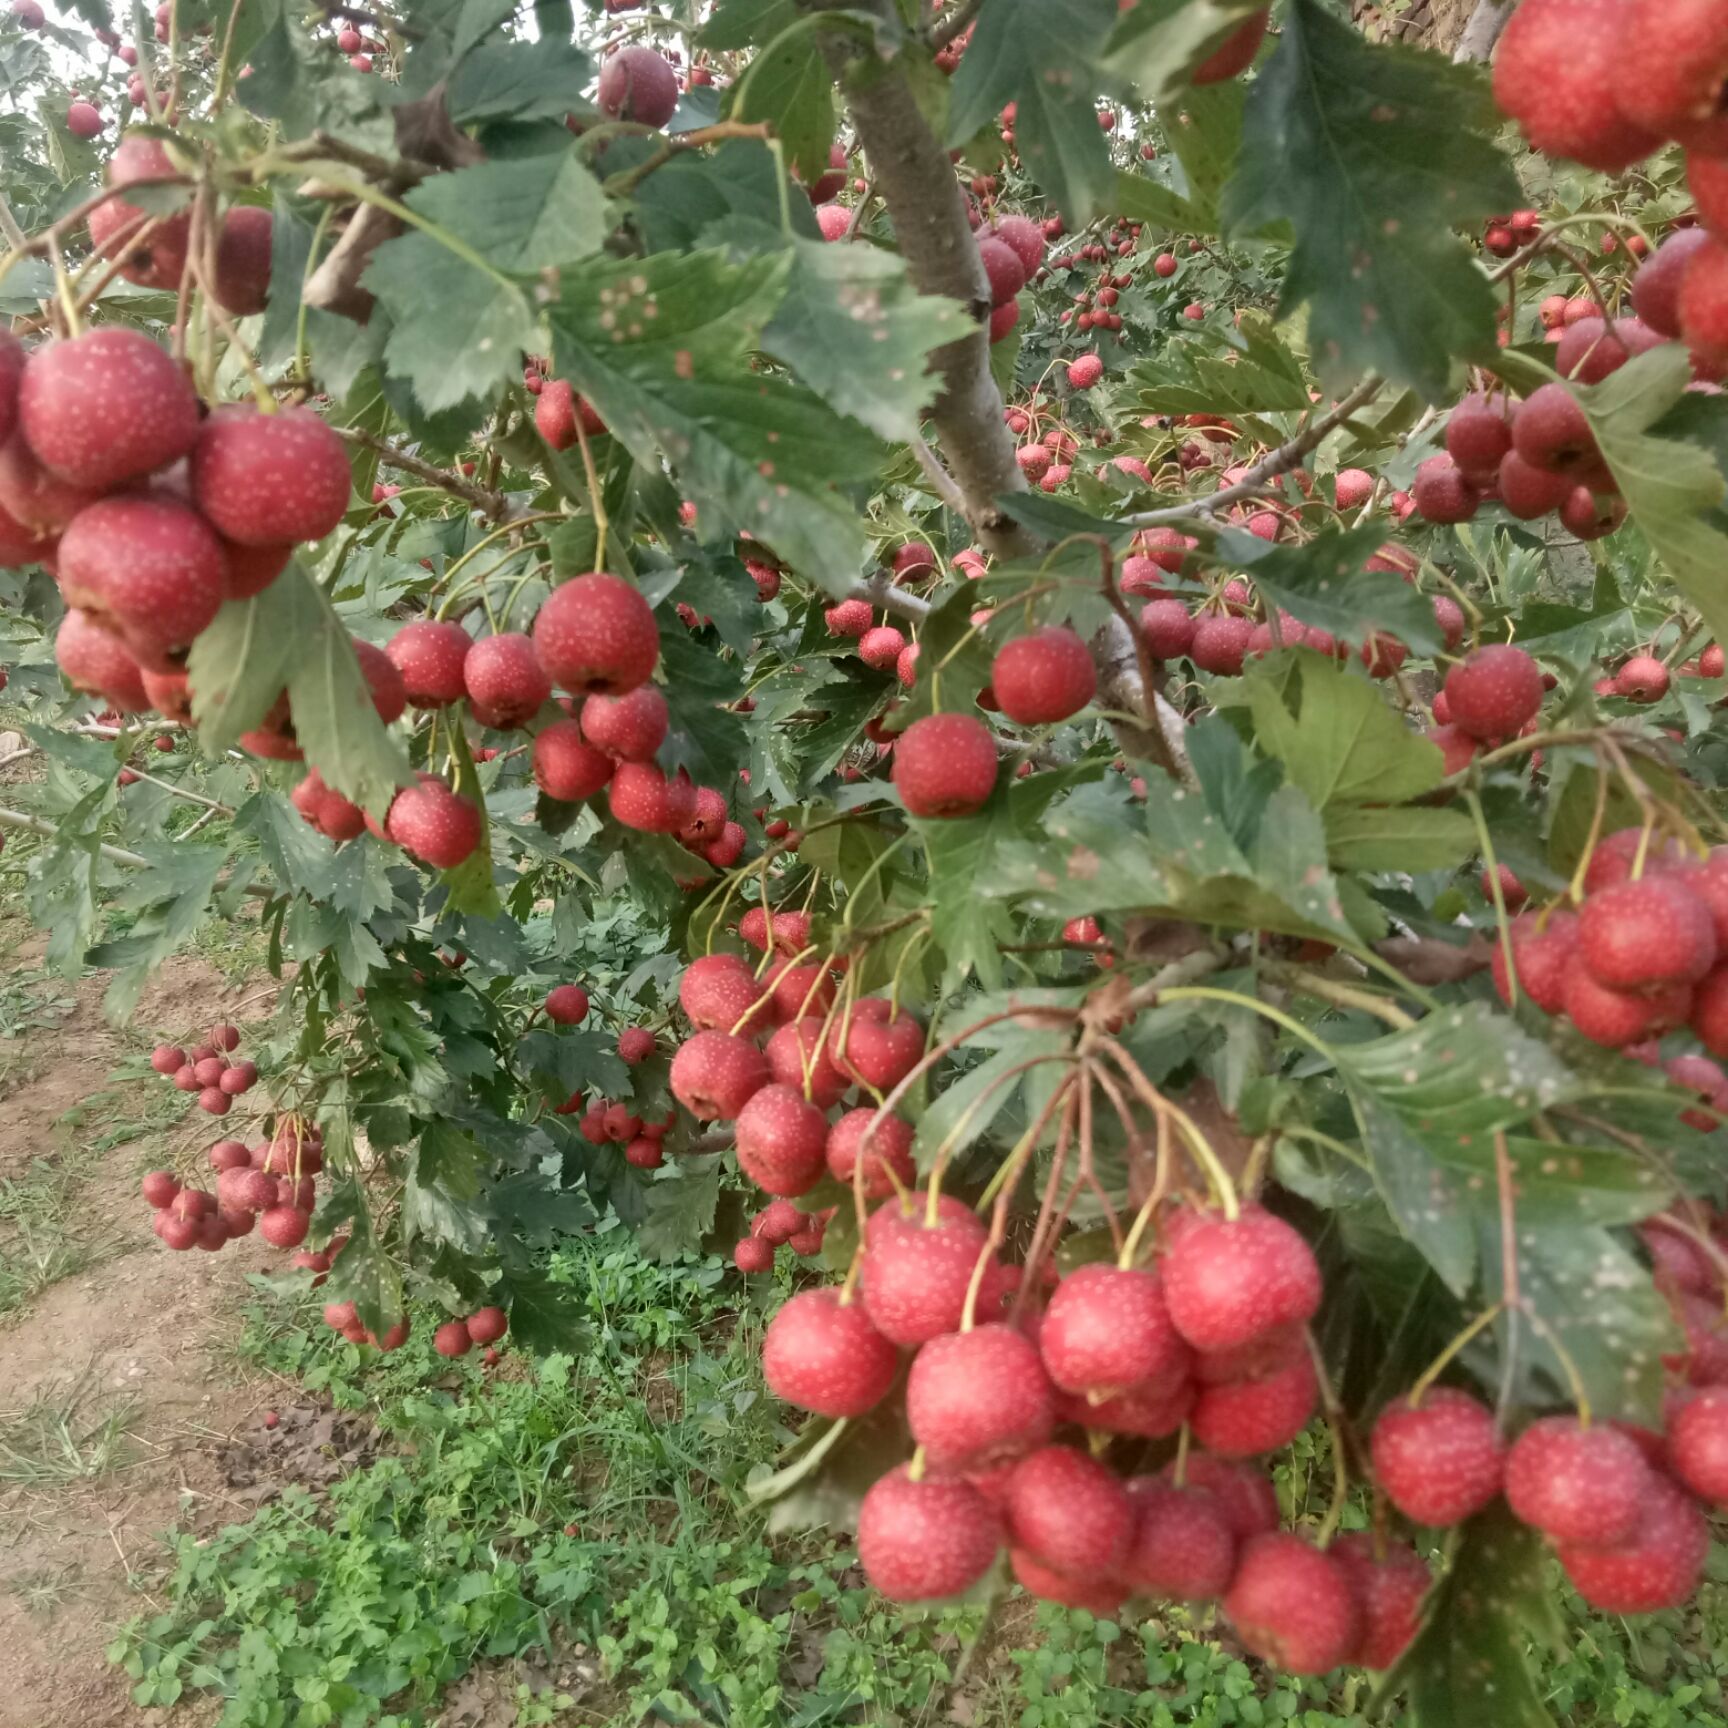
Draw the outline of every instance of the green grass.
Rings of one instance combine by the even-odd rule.
[[[650,1266],[620,1230],[572,1247],[555,1261],[593,1327],[586,1351],[530,1365],[513,1355],[490,1377],[472,1359],[445,1365],[419,1337],[395,1357],[366,1359],[318,1325],[315,1307],[253,1309],[242,1346],[247,1357],[376,1422],[382,1451],[319,1497],[293,1486],[249,1521],[206,1539],[172,1538],[165,1612],[132,1623],[110,1649],[132,1677],[139,1706],[168,1705],[199,1690],[223,1696],[222,1728],[402,1727],[433,1722],[449,1689],[484,1682],[516,1706],[518,1728],[554,1720],[622,1728],[645,1719],[756,1728],[971,1723],[977,1728],[1212,1728],[1283,1723],[1319,1728],[1362,1722],[1369,1689],[1360,1675],[1329,1684],[1273,1676],[1234,1658],[1213,1640],[1211,1619],[1172,1616],[1125,1626],[1008,1596],[990,1616],[977,1604],[922,1614],[896,1609],[865,1588],[844,1535],[770,1535],[742,1486],[784,1443],[779,1409],[761,1393],[755,1362],[769,1290],[745,1298],[721,1265]],[[1546,1676],[1555,1715],[1582,1728],[1719,1728],[1728,1651],[1728,1599],[1709,1585],[1692,1611],[1636,1624],[1592,1619]],[[1279,1470],[1286,1502],[1299,1502],[1312,1448]],[[577,1666],[599,1677],[585,1688],[560,1692],[557,1677]]]
[[[104,1479],[132,1459],[131,1431],[139,1410],[133,1401],[104,1398],[82,1377],[71,1384],[41,1393],[22,1409],[0,1413],[0,1488],[45,1489]]]

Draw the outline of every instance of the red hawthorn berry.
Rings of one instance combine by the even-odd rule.
[[[914,722],[899,737],[894,750],[893,780],[909,813],[916,817],[944,819],[973,815],[988,800],[998,775],[996,745],[985,725],[971,715],[932,714]]]
[[[448,620],[416,619],[400,627],[384,650],[401,675],[408,702],[419,708],[441,707],[462,699],[469,693],[465,678],[465,660],[474,644],[461,625]]]
[[[119,637],[93,620],[90,614],[77,607],[70,607],[61,622],[55,638],[55,658],[68,683],[78,691],[102,697],[122,714],[147,710],[151,705],[139,664]]]
[[[1543,689],[1541,671],[1527,653],[1512,645],[1496,644],[1478,649],[1448,673],[1444,687],[1451,723],[1471,736],[1486,742],[1514,736],[1540,711]]]
[[[502,1307],[488,1306],[478,1310],[467,1319],[466,1326],[473,1343],[484,1346],[493,1345],[503,1338],[508,1330],[508,1314]]]
[[[825,1287],[798,1292],[778,1310],[768,1324],[763,1345],[763,1373],[769,1389],[777,1398],[817,1415],[835,1419],[859,1417],[875,1407],[892,1387],[899,1370],[899,1353],[871,1324],[860,1303],[843,1301],[838,1290]]]
[[[1163,1269],[1164,1294],[1175,1329],[1197,1350],[1220,1351],[1243,1345],[1285,1326],[1305,1324],[1318,1309],[1321,1293],[1320,1271],[1306,1240],[1283,1220],[1258,1208],[1246,1208],[1236,1220],[1196,1215],[1174,1232]]]
[[[1362,1610],[1348,1572],[1340,1562],[1292,1534],[1276,1533],[1255,1537],[1244,1546],[1222,1606],[1245,1647],[1282,1671],[1301,1674],[1322,1674],[1348,1660],[1362,1640]]]
[[[399,791],[391,804],[384,823],[386,837],[423,862],[437,869],[453,869],[477,851],[483,836],[483,822],[479,808],[466,796],[455,792],[430,776],[426,782]]]
[[[634,44],[619,48],[602,63],[595,99],[602,111],[616,119],[622,119],[657,128],[669,122],[678,104],[678,77],[666,59],[650,47]]]
[[[1046,1565],[1024,1549],[1011,1547],[1009,1553],[1010,1567],[1016,1581],[1032,1596],[1067,1607],[1084,1609],[1100,1618],[1114,1618],[1128,1594],[1127,1588],[1114,1578],[1082,1578],[1069,1575]]]
[[[1650,875],[1611,886],[1588,895],[1579,917],[1579,953],[1597,983],[1619,990],[1642,990],[1668,985],[1698,982],[1714,965],[1718,951],[1715,924],[1709,907],[1690,889],[1688,875],[1674,873]]]
[[[1460,472],[1473,485],[1485,485],[1493,481],[1503,460],[1512,447],[1512,417],[1510,404],[1504,396],[1490,397],[1476,393],[1463,398],[1448,417],[1446,432],[1446,449]]]
[[[1517,121],[1532,147],[1547,155],[1572,160],[1608,173],[1617,173],[1655,151],[1661,139],[1623,114],[1618,98],[1625,87],[1627,22],[1614,0],[1525,0],[1501,35],[1493,60],[1493,91],[1501,111]]]
[[[757,1087],[736,1115],[735,1147],[740,1170],[767,1193],[784,1196],[800,1196],[816,1184],[823,1171],[828,1125],[822,1109],[805,1098],[801,1089],[769,1081]],[[767,1064],[760,1054],[751,1050],[766,1077]]]
[[[1542,385],[1521,404],[1513,423],[1514,451],[1530,466],[1553,474],[1578,475],[1600,462],[1600,455],[1587,416],[1570,389],[1562,383]]]
[[[1172,597],[1150,601],[1142,610],[1140,618],[1141,631],[1152,654],[1158,659],[1172,659],[1187,653],[1194,639],[1197,624],[1182,600]]]
[[[1155,1272],[1096,1263],[1078,1267],[1060,1282],[1051,1298],[1040,1333],[1040,1348],[1046,1369],[1057,1386],[1074,1394],[1106,1394],[1128,1390],[1144,1382],[1185,1377],[1189,1353],[1173,1326],[1160,1279]]]
[[[1717,1506],[1728,1504],[1728,1387],[1705,1387],[1683,1402],[1668,1422],[1667,1455],[1675,1473],[1693,1493]]]
[[[1653,1473],[1635,1535],[1621,1547],[1594,1548],[1562,1543],[1556,1549],[1563,1568],[1585,1602],[1602,1613],[1643,1614],[1681,1605],[1696,1590],[1709,1549],[1709,1528],[1700,1509],[1685,1493],[1658,1474]]]
[[[189,452],[199,433],[200,405],[184,370],[159,344],[140,331],[121,326],[97,328],[75,338],[45,344],[31,352],[16,386],[16,419],[36,459],[57,478],[76,486],[106,491],[172,463]]]
[[[578,721],[567,719],[552,722],[536,734],[531,752],[534,780],[549,797],[562,802],[580,802],[594,796],[609,784],[617,768],[613,758],[585,741]]]
[[[1439,524],[1455,524],[1470,521],[1480,508],[1481,496],[1450,455],[1444,453],[1426,459],[1418,467],[1412,488],[1417,511],[1428,521]]]
[[[1235,1569],[1238,1541],[1217,1499],[1203,1488],[1179,1487],[1155,1477],[1139,1477],[1127,1483],[1134,1514],[1134,1525],[1121,1574],[1137,1593],[1168,1601],[1201,1602],[1219,1598],[1228,1586]]]
[[[737,954],[719,953],[698,958],[682,974],[679,989],[680,1006],[697,1029],[728,1032],[764,1000],[761,987],[750,968]],[[784,1080],[786,1076],[776,1073],[775,1078]]]
[[[1587,1428],[1573,1417],[1549,1417],[1531,1424],[1511,1447],[1505,1459],[1504,1491],[1513,1515],[1557,1542],[1569,1542],[1591,1547],[1617,1546],[1631,1539],[1640,1524],[1652,1474],[1638,1445],[1615,1427],[1599,1423]]]
[[[1362,1531],[1338,1535],[1327,1552],[1343,1567],[1358,1598],[1362,1615],[1361,1638],[1348,1659],[1353,1664],[1375,1670],[1389,1670],[1415,1637],[1420,1627],[1422,1605],[1433,1582],[1428,1567],[1406,1542],[1386,1541],[1383,1554],[1376,1556],[1374,1537]]]
[[[914,1478],[904,1465],[880,1478],[865,1495],[859,1512],[858,1543],[860,1562],[870,1584],[893,1601],[912,1602],[943,1599],[961,1594],[982,1578],[995,1560],[1004,1534],[998,1512],[977,1488],[963,1478]]]
[[[1204,671],[1226,676],[1235,676],[1241,672],[1255,625],[1246,617],[1230,614],[1208,614],[1194,623],[1192,637],[1187,651],[1196,666]]]
[[[1257,1376],[1201,1385],[1188,1419],[1194,1439],[1214,1455],[1224,1458],[1248,1458],[1283,1448],[1301,1432],[1313,1415],[1319,1392],[1316,1375],[1304,1343],[1298,1338],[1279,1365]]]
[[[979,1326],[970,1331],[940,1335],[923,1344],[913,1361],[906,1389],[907,1418],[912,1435],[932,1466],[966,1470],[985,1467],[1046,1444],[1056,1421],[1054,1395],[1035,1345],[1016,1329],[999,1323]]]
[[[1439,1528],[1459,1523],[1484,1507],[1500,1493],[1506,1453],[1489,1410],[1470,1395],[1452,1388],[1431,1389],[1418,1407],[1403,1399],[1383,1412],[1372,1432],[1371,1449],[1375,1474],[1394,1506],[1414,1523]]]
[[[717,1030],[699,1031],[679,1048],[671,1064],[670,1083],[675,1098],[699,1120],[735,1120],[757,1091],[769,1083],[768,1063],[760,1051],[745,1039]]]
[[[874,1325],[894,1343],[909,1347],[958,1328],[973,1275],[988,1242],[985,1228],[969,1207],[947,1195],[940,1195],[936,1224],[925,1223],[927,1196],[915,1192],[906,1204],[890,1199],[867,1222],[860,1281],[861,1299]]]
[[[469,703],[480,723],[493,728],[507,730],[523,726],[551,698],[552,684],[535,651],[534,643],[522,632],[483,637],[472,644],[462,670]]]
[[[1519,990],[1545,1012],[1552,1014],[1561,1010],[1567,965],[1577,944],[1577,918],[1571,913],[1553,912],[1544,923],[1534,914],[1513,919],[1509,934]],[[1494,984],[1502,1000],[1510,1005],[1512,999],[1507,973],[1504,946],[1497,941],[1491,967]]]
[[[1679,298],[1682,279],[1696,254],[1711,243],[1708,231],[1700,227],[1679,230],[1669,235],[1633,279],[1631,295],[1634,312],[1641,322],[1659,335],[1672,339],[1680,337]]]
[[[657,686],[645,683],[621,697],[595,693],[585,698],[580,715],[583,735],[593,746],[622,761],[652,762],[669,729],[669,712],[666,697]]]
[[[1010,1541],[1044,1564],[1062,1572],[1082,1576],[1116,1573],[1126,1556],[1135,1519],[1125,1484],[1108,1467],[1075,1446],[1045,1445],[1020,1460],[1008,1480],[1005,1504]]]
[[[1723,122],[1725,89],[1728,85],[1728,19],[1711,0],[1633,0],[1622,15],[1616,62],[1615,101],[1628,120],[1663,138],[1673,138],[1693,149],[1719,155],[1728,152],[1728,128]]]
[[[610,813],[622,825],[639,831],[675,834],[687,826],[695,810],[696,789],[683,771],[668,779],[654,763],[621,762],[615,768],[608,787]]]
[[[433,1345],[435,1352],[446,1358],[458,1358],[466,1354],[472,1346],[472,1339],[464,1322],[460,1319],[453,1319],[438,1326],[434,1332]]]
[[[223,537],[242,546],[278,546],[321,540],[340,523],[352,496],[352,478],[343,440],[311,409],[291,407],[267,414],[245,407],[219,407],[204,421],[191,453],[190,476],[196,507]]]
[[[989,679],[998,707],[1010,720],[1025,726],[1052,724],[1067,719],[1090,703],[1096,693],[1096,669],[1088,646],[1071,629],[1053,625],[1009,641],[995,654]]]
[[[658,659],[658,630],[646,600],[631,584],[612,574],[590,573],[567,580],[554,590],[536,616],[532,635],[539,659],[555,685],[572,694],[624,695],[648,681]]]

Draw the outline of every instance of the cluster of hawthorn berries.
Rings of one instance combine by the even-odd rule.
[[[1321,1300],[1321,1274],[1303,1237],[1276,1216],[1252,1206],[1233,1218],[1182,1206],[1164,1219],[1156,1265],[1089,1263],[1058,1280],[1042,1313],[1011,1300],[1026,1271],[1000,1263],[976,1214],[953,1198],[921,1192],[891,1199],[868,1218],[856,1289],[812,1288],[792,1297],[771,1320],[764,1345],[764,1375],[776,1395],[817,1415],[852,1418],[874,1409],[900,1382],[903,1349],[914,1351],[903,1392],[916,1457],[872,1485],[859,1512],[859,1557],[872,1584],[898,1601],[942,1600],[971,1588],[1007,1548],[1014,1575],[1032,1594],[1110,1615],[1132,1596],[1190,1603],[1219,1600],[1248,1649],[1294,1672],[1321,1672],[1345,1662],[1388,1667],[1414,1634],[1430,1575],[1409,1545],[1349,1535],[1323,1549],[1283,1529],[1270,1481],[1250,1459],[1288,1444],[1312,1416],[1318,1388],[1303,1329]],[[1183,1453],[1159,1473],[1122,1478],[1106,1458],[1112,1437],[1166,1438],[1186,1424],[1200,1451]],[[1090,1445],[1059,1439],[1063,1429],[1080,1429]]]
[[[198,1247],[211,1252],[257,1228],[262,1239],[280,1249],[298,1249],[307,1234],[316,1200],[316,1178],[323,1167],[323,1140],[317,1127],[288,1113],[281,1117],[271,1137],[250,1148],[237,1139],[223,1139],[209,1147],[209,1164],[216,1173],[215,1191],[186,1186],[169,1170],[150,1171],[141,1182],[142,1197],[155,1209],[154,1231],[169,1249],[180,1251]],[[320,1282],[347,1241],[341,1237],[324,1249],[296,1254],[293,1265],[317,1272]]]
[[[258,1080],[258,1068],[250,1059],[229,1060],[241,1043],[241,1032],[232,1024],[224,1023],[211,1028],[205,1041],[189,1050],[174,1044],[159,1044],[152,1050],[151,1065],[155,1072],[171,1080],[181,1092],[196,1093],[198,1106],[211,1115],[226,1116],[235,1098],[250,1090]]]
[[[1680,338],[1703,364],[1716,371],[1728,365],[1728,107],[1728,12],[1713,0],[1524,0],[1497,43],[1493,79],[1496,101],[1538,151],[1618,174],[1673,141],[1685,149],[1689,185],[1706,230],[1670,258],[1661,289],[1669,315],[1664,328],[1640,305],[1637,315],[1652,332]]]
[[[1580,904],[1519,915],[1495,954],[1494,979],[1503,998],[1511,1002],[1514,987],[1547,1013],[1564,1016],[1583,1036],[1610,1048],[1628,1048],[1686,1026],[1714,1056],[1728,1056],[1728,963],[1719,963],[1728,953],[1728,850],[1719,849],[1700,859],[1679,843],[1635,827],[1612,833],[1596,844],[1585,870]],[[1699,1091],[1720,1095],[1721,1070],[1705,1062]],[[1690,1086],[1692,1069],[1676,1072],[1669,1063],[1673,1079]]]
[[[473,1346],[483,1347],[485,1366],[495,1366],[501,1356],[495,1347],[508,1331],[508,1315],[502,1307],[486,1306],[464,1318],[455,1318],[439,1324],[434,1333],[433,1348],[439,1355],[453,1359],[465,1356]],[[322,1316],[326,1324],[353,1344],[366,1344],[387,1353],[400,1347],[409,1335],[410,1323],[406,1315],[398,1319],[382,1336],[375,1336],[360,1320],[355,1302],[348,1300],[326,1304]]]

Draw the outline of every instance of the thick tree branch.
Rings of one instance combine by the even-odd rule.
[[[1516,5],[1516,0],[1479,0],[1453,53],[1453,61],[1458,64],[1484,62],[1488,60]]]
[[[876,187],[893,221],[895,237],[914,283],[921,292],[957,300],[968,308],[976,322],[972,334],[933,352],[930,359],[943,384],[930,416],[975,534],[988,551],[1005,557],[1032,552],[1036,541],[997,507],[996,498],[1026,489],[1003,417],[1003,403],[991,374],[987,329],[990,295],[960,186],[946,151],[926,120],[901,65],[878,57],[874,46],[832,31],[823,47],[841,84]],[[869,2],[890,23],[891,7],[883,0]],[[827,10],[839,0],[819,0],[814,10]]]
[[[343,438],[375,451],[383,464],[414,475],[430,484],[470,503],[493,521],[502,521],[509,512],[509,500],[502,494],[480,486],[460,475],[439,467],[401,450],[372,434],[358,428],[337,428]]]

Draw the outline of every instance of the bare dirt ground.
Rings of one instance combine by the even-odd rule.
[[[145,1607],[166,1559],[158,1536],[175,1525],[203,1530],[248,1517],[257,1499],[232,1467],[279,1390],[246,1377],[229,1354],[247,1275],[281,1259],[250,1237],[212,1253],[168,1253],[152,1234],[137,1178],[175,1148],[183,1177],[201,1166],[203,1148],[221,1133],[209,1116],[182,1122],[178,1099],[155,1075],[110,1089],[110,1075],[159,1029],[179,1038],[229,1016],[244,1021],[268,1009],[199,960],[180,959],[163,968],[126,1034],[107,1026],[100,1009],[104,979],[41,980],[42,942],[12,926],[10,952],[0,931],[0,965],[10,1025],[0,1026],[0,1263],[14,1272],[10,1310],[0,1287],[0,1644],[10,1652],[10,1675],[0,1694],[0,1728],[101,1727],[162,1721],[164,1713],[132,1704],[127,1679],[102,1653],[116,1626]],[[199,1706],[177,1710],[176,1723],[195,1728],[215,1715]]]

